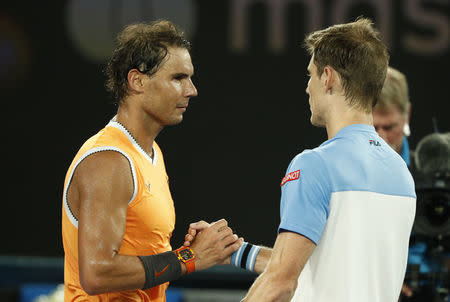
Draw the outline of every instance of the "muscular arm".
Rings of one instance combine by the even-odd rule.
[[[105,151],[88,156],[77,168],[68,192],[68,199],[78,220],[79,272],[81,285],[86,292],[91,295],[109,292],[143,288],[146,279],[144,267],[140,259],[136,256],[122,255],[118,253],[125,232],[128,203],[133,195],[133,181],[128,160],[119,153],[112,151]],[[196,257],[195,265],[197,270],[204,269],[221,262],[232,253],[239,248],[242,243],[227,225],[226,221],[222,219],[208,227],[199,237],[192,247]],[[165,257],[158,257],[163,254],[159,254],[150,261],[159,261],[158,266],[163,268],[169,263],[161,263],[160,261],[170,261]],[[186,273],[186,267],[179,262],[176,263],[181,266],[181,274]],[[177,277],[166,277],[170,281]],[[157,283],[150,286],[155,286],[163,282]]]
[[[250,302],[256,301],[260,302],[277,301],[277,302],[290,301],[294,293],[297,286],[297,280],[304,266],[315,248],[315,244],[307,238],[296,233],[290,232],[283,232],[278,235],[271,257],[264,272],[258,277],[243,301]]]
[[[118,254],[125,230],[127,209],[128,204],[133,194],[133,181],[128,160],[118,152],[110,151],[105,151],[88,156],[77,168],[71,185],[77,193],[79,200],[78,222],[79,228],[78,244],[79,248],[79,267],[80,281],[83,288],[88,294],[98,294],[106,292],[143,288],[145,280],[145,273],[142,263],[138,257]]]

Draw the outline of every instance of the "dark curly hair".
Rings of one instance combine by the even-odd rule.
[[[104,71],[107,78],[106,83],[107,90],[112,93],[116,104],[120,104],[128,94],[128,82],[127,77],[129,70],[136,69],[150,76],[157,72],[168,52],[168,47],[177,47],[184,48],[190,51],[191,47],[191,43],[186,39],[184,33],[168,20],[158,20],[150,23],[137,23],[126,26],[117,36],[117,46],[112,55]]]

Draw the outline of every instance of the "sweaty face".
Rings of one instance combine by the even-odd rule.
[[[149,115],[151,119],[163,126],[172,125],[180,123],[183,118],[183,114],[186,110],[188,106],[190,97],[197,96],[197,91],[191,79],[194,70],[188,50],[181,48],[169,48],[168,53],[162,64],[157,72],[146,80],[145,85],[145,91],[146,97],[143,106],[145,112]]]
[[[311,120],[312,125],[322,127],[326,125],[326,110],[325,101],[323,101],[324,94],[322,84],[319,76],[318,75],[317,68],[314,62],[314,57],[312,57],[308,66],[308,71],[309,79],[307,87],[306,92],[309,96],[309,101],[311,113]]]
[[[402,148],[403,138],[404,135],[403,130],[404,126],[407,121],[405,115],[401,113],[399,109],[395,106],[390,106],[386,112],[377,109],[373,110],[373,120],[374,126],[377,132],[396,152],[400,153]]]

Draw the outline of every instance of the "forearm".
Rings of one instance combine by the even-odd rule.
[[[261,274],[265,269],[269,261],[272,254],[272,249],[271,249],[267,247],[261,247],[261,248],[257,256],[254,268],[254,271],[259,274]]]
[[[284,232],[279,234],[275,243],[273,250],[267,250],[261,256],[261,260],[270,258],[263,273],[257,279],[251,288],[247,296],[243,301],[248,302],[290,301],[294,294],[297,286],[298,278],[311,254],[315,246],[313,242],[301,235],[290,232]],[[270,257],[267,256],[270,251]],[[261,269],[262,264],[258,269]]]
[[[140,260],[139,257],[116,254],[109,259],[97,260],[92,260],[84,271],[80,269],[80,280],[84,290],[91,295],[117,291],[139,289],[153,287],[166,282],[174,280],[186,271],[186,267],[177,260],[167,258],[168,254],[165,253],[152,256],[144,256],[149,258]],[[143,261],[147,262],[147,274]]]
[[[246,297],[241,302],[284,302],[290,301],[294,294],[297,285],[297,281],[293,279],[285,280],[280,276],[274,273],[270,273],[266,271],[261,275],[257,279],[250,289]]]
[[[88,294],[93,295],[109,292],[125,290],[138,289],[143,288],[145,281],[145,273],[143,265],[139,257],[116,254],[108,258],[100,257],[92,257],[84,261],[80,261],[80,282],[83,288]]]

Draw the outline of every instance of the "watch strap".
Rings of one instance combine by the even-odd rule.
[[[183,263],[185,264],[187,270],[187,274],[191,273],[195,271],[195,255],[193,251],[188,247],[182,247],[176,250],[175,251],[179,260]],[[186,260],[180,255],[181,251],[188,249],[192,255],[192,258],[187,260]]]

